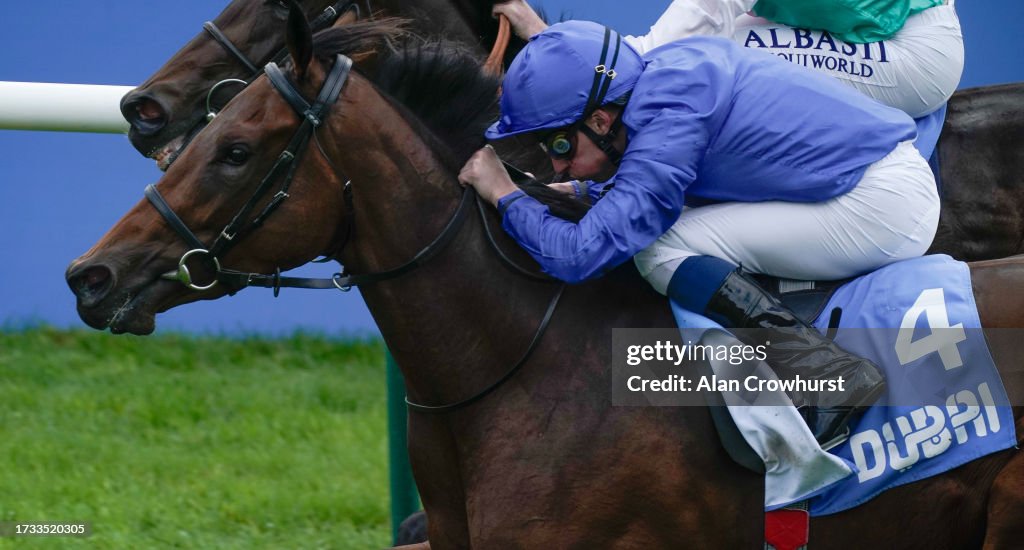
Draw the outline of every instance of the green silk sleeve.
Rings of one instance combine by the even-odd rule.
[[[760,0],[753,9],[757,15],[772,21],[795,27],[822,30],[826,30],[836,37],[851,43],[867,43],[887,39],[901,29],[909,16],[928,8],[942,4],[944,0]]]

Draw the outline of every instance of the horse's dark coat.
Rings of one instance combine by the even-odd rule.
[[[931,248],[932,253],[947,253],[962,260],[982,260],[1024,253],[1024,83],[959,90],[951,99],[938,146],[942,184],[942,208],[938,232]]]
[[[665,302],[629,268],[591,283],[570,288],[534,356],[514,379],[474,406],[448,415],[411,415],[409,447],[417,480],[429,517],[433,548],[671,548],[753,548],[761,545],[762,479],[731,463],[717,442],[710,415],[704,408],[612,407],[609,365],[612,327],[668,327],[674,324]],[[440,231],[458,202],[459,188],[445,158],[465,146],[450,142],[443,153],[430,148],[445,138],[424,136],[428,124],[416,124],[368,81],[354,74],[319,136],[329,163],[311,148],[297,174],[290,201],[223,261],[243,269],[265,272],[303,262],[334,249],[354,209],[352,238],[338,256],[355,273],[378,271],[405,262]],[[554,288],[505,271],[485,241],[481,222],[473,217],[441,255],[406,276],[361,289],[365,299],[405,375],[411,400],[431,404],[458,401],[494,381],[524,349]],[[1021,534],[1024,503],[1022,454],[1014,450],[990,456],[938,477],[896,489],[855,510],[813,521],[811,537],[817,547],[965,548],[987,542],[993,547],[1012,547]],[[266,82],[258,82],[237,97],[183,155],[159,183],[167,199],[200,236],[215,233],[294,131],[295,117]],[[156,312],[219,293],[189,293],[172,281],[153,282],[153,276],[172,268],[183,246],[146,203],[139,203],[91,251],[69,267],[69,282],[88,274],[87,296],[79,295],[79,314],[93,325],[146,333]],[[1015,259],[972,266],[983,326],[1020,326],[1024,321],[1024,260]],[[1024,395],[1019,338],[993,344],[993,352],[1016,402]],[[247,167],[224,167],[218,152],[240,140],[259,153]],[[325,70],[315,62],[303,93],[313,96]],[[353,205],[342,200],[341,173],[352,179]],[[529,259],[505,236],[498,243],[522,263]],[[462,85],[452,80],[446,96],[456,102]],[[458,73],[427,70],[438,79]],[[490,116],[484,107],[473,116]]]

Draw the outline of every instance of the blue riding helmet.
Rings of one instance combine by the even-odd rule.
[[[581,119],[590,111],[631,91],[646,64],[638,53],[622,40],[618,33],[600,24],[584,21],[568,21],[553,25],[533,37],[512,63],[505,77],[500,105],[502,114],[499,120],[487,129],[484,136],[493,140],[527,132],[564,127]]]

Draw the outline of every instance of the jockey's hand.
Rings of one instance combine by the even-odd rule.
[[[552,189],[564,194],[572,196],[576,196],[576,191],[572,183],[567,181],[568,182],[557,182],[548,184],[547,186]]]
[[[519,189],[513,182],[494,149],[489,145],[482,148],[472,155],[460,172],[458,178],[461,185],[474,187],[478,194],[489,203],[496,206],[499,199]]]
[[[548,26],[531,7],[525,0],[510,0],[505,2],[496,2],[491,13],[496,18],[499,14],[505,15],[509,20],[510,24],[516,35],[525,40],[545,30]]]

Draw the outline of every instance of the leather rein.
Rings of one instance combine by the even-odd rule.
[[[315,100],[310,103],[298,91],[274,62],[268,63],[264,70],[271,84],[301,118],[301,123],[286,147],[248,200],[219,234],[210,246],[206,246],[173,210],[153,184],[145,187],[145,196],[161,216],[190,248],[180,259],[177,270],[161,275],[164,280],[176,280],[191,289],[201,291],[210,289],[220,283],[235,291],[248,286],[273,288],[276,297],[282,287],[349,290],[353,287],[380,282],[403,275],[426,263],[452,242],[468,216],[471,206],[475,203],[489,243],[505,266],[517,273],[537,281],[554,282],[553,278],[521,267],[501,250],[494,238],[488,223],[483,202],[471,187],[464,189],[458,207],[439,235],[408,261],[395,268],[364,274],[352,274],[344,270],[330,278],[312,278],[282,277],[279,269],[273,274],[246,273],[222,268],[219,259],[235,244],[260,226],[289,196],[288,191],[297,169],[297,162],[338,98],[352,68],[352,60],[339,53]],[[566,286],[561,283],[551,299],[528,347],[519,359],[495,382],[468,398],[445,405],[427,405],[415,403],[405,398],[410,410],[427,413],[445,413],[457,410],[476,402],[496,389],[515,374],[528,360],[547,328]],[[202,260],[216,272],[210,283],[201,284],[194,280],[188,266],[189,259]],[[258,203],[266,197],[283,175],[283,181],[267,205],[249,220]],[[345,200],[351,210],[349,181],[345,186]]]

